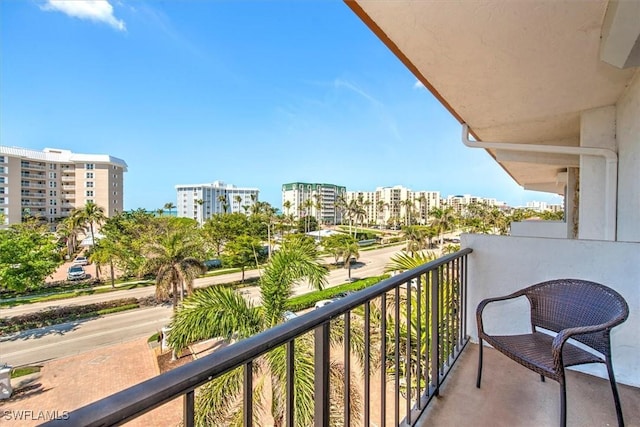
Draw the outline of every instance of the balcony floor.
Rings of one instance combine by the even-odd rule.
[[[548,380],[541,382],[537,374],[525,368],[496,351],[485,347],[482,389],[475,388],[478,352],[478,345],[469,344],[450,373],[441,389],[439,397],[434,398],[417,426],[461,426],[465,425],[484,426],[529,426],[534,427],[559,425],[560,406],[558,382]],[[611,426],[618,425],[609,381],[581,373],[570,371],[567,375],[567,426]],[[618,384],[624,420],[627,426],[640,426],[640,389]],[[604,374],[607,369],[602,365]]]

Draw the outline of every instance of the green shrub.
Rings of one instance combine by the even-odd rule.
[[[376,277],[372,277],[365,279],[321,290],[312,292],[291,298],[287,302],[287,309],[294,312],[306,309],[314,306],[316,302],[325,299],[331,299],[343,292],[352,292],[364,289],[373,285],[389,277],[389,274]]]

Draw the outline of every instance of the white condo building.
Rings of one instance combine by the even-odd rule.
[[[127,165],[124,160],[104,154],[81,154],[62,149],[46,148],[40,151],[16,147],[0,146],[0,214],[4,214],[5,224],[21,223],[23,217],[29,216],[43,219],[50,223],[54,223],[68,216],[76,208],[80,208],[90,201],[103,208],[106,216],[110,217],[123,210],[124,174],[127,170]]]
[[[347,203],[353,200],[358,200],[362,205],[366,212],[365,221],[370,224],[383,225],[389,225],[393,223],[397,225],[407,223],[407,219],[413,223],[422,224],[426,224],[428,220],[428,214],[430,210],[440,206],[440,193],[437,191],[412,191],[411,189],[399,185],[391,187],[378,187],[374,192],[350,191],[347,192]]]
[[[346,191],[346,187],[332,184],[318,183],[309,183],[295,182],[282,185],[282,212],[287,215],[291,214],[297,219],[310,215],[315,218],[319,224],[339,224],[343,215],[337,207],[339,200],[345,196]]]
[[[252,206],[258,201],[259,189],[255,188],[243,188],[239,187],[219,181],[214,181],[213,183],[201,184],[176,185],[177,195],[177,217],[183,217],[192,218],[202,224],[213,215],[221,213],[241,213],[250,215]]]

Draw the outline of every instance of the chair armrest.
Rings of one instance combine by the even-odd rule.
[[[490,298],[485,299],[480,302],[476,310],[476,314],[478,329],[478,333],[483,332],[484,334],[484,330],[482,317],[482,313],[485,307],[490,303],[500,301],[508,300],[517,298],[526,294],[522,291],[518,291],[511,294],[503,296]]]
[[[551,348],[556,371],[562,368],[562,350],[564,345],[568,339],[575,335],[577,335],[602,331],[612,327],[614,322],[609,322],[601,324],[580,327],[576,327],[564,329],[562,330],[554,337]]]

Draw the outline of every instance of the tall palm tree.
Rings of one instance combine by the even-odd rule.
[[[193,256],[199,252],[201,248],[197,240],[184,230],[180,229],[169,229],[155,241],[147,245],[144,249],[147,259],[143,267],[144,270],[154,272],[156,276],[156,297],[160,300],[164,300],[172,292],[173,308],[177,309],[179,291],[183,296],[185,284],[189,295],[193,290],[193,280],[205,271],[204,266],[200,260]]]
[[[77,241],[78,235],[83,229],[80,223],[78,215],[74,215],[72,214],[60,222],[58,224],[56,228],[58,234],[66,240],[67,250],[67,254],[70,258],[74,254],[77,248]]]
[[[217,337],[233,340],[243,339],[262,331],[282,322],[287,300],[292,294],[293,285],[304,278],[315,289],[321,289],[326,282],[327,271],[319,264],[314,243],[303,239],[288,240],[279,251],[274,253],[260,280],[262,307],[256,307],[232,289],[225,287],[211,287],[198,292],[186,299],[174,316],[171,325],[172,329],[168,339],[170,347],[176,351],[180,351],[192,342]],[[239,407],[242,403],[242,370],[236,369],[220,376],[199,389],[196,395],[196,425],[235,425],[242,412]],[[270,382],[271,394],[267,400],[272,403],[270,411],[276,426],[284,425],[283,393],[286,383],[286,354],[283,347],[279,347],[254,361],[254,401],[259,408],[268,410],[264,405],[266,396],[265,383]],[[296,339],[294,358],[295,380],[294,413],[296,418],[295,425],[308,426],[313,424],[314,379],[313,360],[313,336],[308,334]],[[340,378],[343,367],[333,362],[330,369],[332,379]],[[262,415],[257,410],[253,415],[257,422]],[[340,334],[331,334],[332,339],[338,339]],[[359,394],[354,389],[354,397]]]
[[[446,207],[442,208],[433,208],[430,213],[433,218],[431,225],[436,228],[439,232],[440,236],[440,244],[443,244],[444,233],[450,230],[455,226],[457,219],[456,213],[452,207]]]
[[[283,202],[283,207],[285,210],[285,214],[288,215],[291,208],[292,204],[290,200],[287,200]]]
[[[168,202],[164,204],[164,210],[168,210],[170,215],[172,214],[172,210],[176,208],[175,204],[172,202]]]
[[[71,215],[75,219],[71,220],[85,228],[88,226],[91,236],[92,248],[95,248],[95,227],[98,227],[105,222],[107,218],[104,213],[104,208],[95,204],[93,201],[88,201],[83,208],[78,208],[73,211]],[[99,273],[98,266],[96,263],[96,276],[97,278]]]
[[[221,194],[217,197],[218,202],[222,205],[223,211],[225,213],[227,213],[228,209],[227,195]]]

